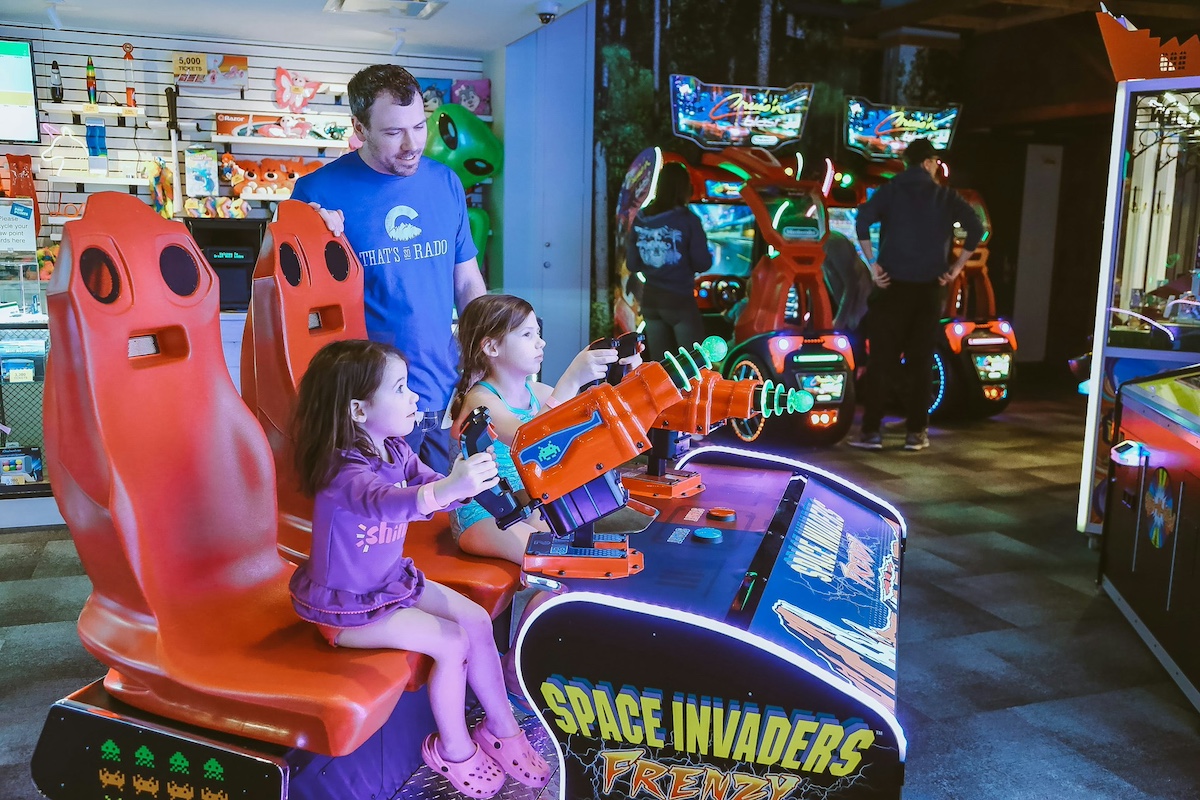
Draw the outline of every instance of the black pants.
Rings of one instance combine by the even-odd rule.
[[[862,430],[868,434],[880,430],[886,400],[895,394],[897,381],[903,381],[904,390],[901,394],[909,433],[926,430],[931,396],[931,376],[942,308],[943,290],[938,283],[907,283],[893,280],[888,288],[876,291],[870,299],[867,323],[870,353],[865,380],[865,397]],[[904,358],[903,373],[899,368],[902,354]]]
[[[704,337],[704,324],[695,299],[692,295],[682,295],[659,290],[646,285],[640,307],[641,313],[645,321],[646,349],[643,360],[660,360],[666,351],[676,351],[678,347],[690,348],[692,344],[700,342]]]

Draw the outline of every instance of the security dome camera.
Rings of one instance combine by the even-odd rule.
[[[560,3],[553,0],[542,0],[537,5],[537,15],[542,24],[548,24],[556,19],[558,13],[561,7]]]

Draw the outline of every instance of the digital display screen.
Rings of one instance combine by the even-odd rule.
[[[839,402],[844,395],[845,387],[846,373],[840,372],[838,373],[827,373],[803,374],[799,376],[800,388],[812,394],[817,403]]]
[[[862,250],[857,237],[856,224],[857,208],[829,207],[826,212],[830,231],[841,235],[853,242],[858,255],[866,263],[866,256]],[[869,229],[870,240],[872,244],[873,252],[877,255],[879,251],[880,226],[876,225]],[[869,193],[874,191],[870,188]]]
[[[973,355],[975,368],[981,380],[987,380],[991,381],[1004,380],[1009,377],[1011,366],[1011,353],[999,353],[993,354]]]
[[[743,277],[749,275],[753,265],[751,259],[755,233],[754,215],[745,204],[692,204],[688,207],[698,216],[706,234],[713,263],[707,273]]]
[[[710,180],[705,180],[705,192],[708,197],[716,199],[735,199],[740,198],[742,188],[745,182],[737,182]]]
[[[28,41],[14,40],[0,40],[0,141],[20,143],[39,143],[38,113],[34,80],[34,70],[31,45]]]
[[[909,142],[917,138],[928,138],[938,150],[950,147],[960,108],[956,104],[938,108],[923,108],[875,104],[859,97],[847,97],[845,123],[845,145],[874,161],[900,159]]]
[[[691,76],[671,75],[672,124],[676,135],[691,140],[702,148],[717,149],[728,146],[755,146],[771,148],[800,138],[811,101],[813,84],[797,83],[785,88],[755,86],[706,84]]]

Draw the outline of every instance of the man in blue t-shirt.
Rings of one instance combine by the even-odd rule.
[[[347,85],[355,131],[363,146],[297,181],[292,197],[314,205],[335,234],[344,232],[364,269],[364,303],[368,338],[398,346],[409,358],[409,385],[418,395],[423,419],[407,440],[425,464],[446,475],[450,468],[449,433],[440,426],[457,378],[458,351],[451,333],[452,313],[486,291],[470,233],[464,190],[460,179],[446,166],[422,155],[428,131],[418,82],[404,69],[394,65],[373,65],[358,72]]]

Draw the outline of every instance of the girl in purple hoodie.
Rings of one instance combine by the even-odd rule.
[[[408,522],[470,499],[498,483],[495,457],[489,452],[456,461],[445,478],[423,464],[404,441],[417,419],[417,395],[407,386],[408,366],[400,352],[389,345],[357,339],[328,344],[314,357],[300,384],[294,423],[295,457],[302,488],[314,497],[311,557],[294,574],[290,585],[294,608],[302,618],[315,624],[331,645],[350,648],[395,648],[427,654],[435,661],[429,678],[429,696],[438,731],[427,738],[422,747],[423,761],[469,798],[490,798],[502,788],[506,773],[522,783],[539,788],[547,783],[551,770],[519,728],[509,704],[488,612],[456,592],[426,578],[403,551]],[[486,712],[486,718],[469,732],[464,717],[465,686],[469,684]]]

